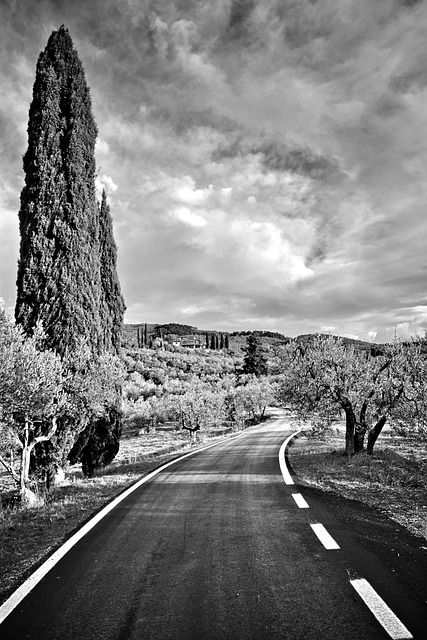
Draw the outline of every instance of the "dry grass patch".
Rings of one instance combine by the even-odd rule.
[[[302,434],[289,449],[289,460],[295,472],[304,483],[354,499],[379,509],[413,533],[427,538],[427,443],[394,438],[389,435],[383,435],[371,457],[363,453],[348,460],[343,454],[343,434],[332,433],[324,439],[314,439]]]

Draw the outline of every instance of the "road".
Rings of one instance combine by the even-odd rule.
[[[284,482],[278,459],[279,447],[293,430],[278,411],[275,418],[260,426],[248,429],[241,438],[231,439],[172,464],[121,501],[62,558],[0,624],[0,639],[65,640],[164,640],[280,639],[301,640],[378,640],[409,637],[424,638],[427,627],[426,594],[420,594],[420,566],[413,581],[409,569],[395,571],[387,559],[387,541],[378,541],[378,532],[385,523],[370,510],[354,513],[354,504],[346,511],[344,499],[339,506],[326,496]],[[392,611],[387,630],[377,619],[356,588],[365,586],[364,579],[371,587]],[[326,548],[311,525],[322,524],[339,548]],[[307,504],[299,506],[292,494],[300,494]],[[419,542],[413,538],[414,550]]]

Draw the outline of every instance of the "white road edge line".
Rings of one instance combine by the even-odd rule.
[[[292,494],[292,496],[296,503],[299,508],[309,508],[309,506],[307,502],[305,501],[304,497],[300,494]]]
[[[412,639],[413,636],[373,588],[367,580],[361,578],[352,580],[350,582],[359,595],[388,634],[394,640]]]
[[[168,467],[184,459],[203,451],[228,441],[233,441],[247,435],[248,431],[228,439],[226,438],[183,455],[178,458],[168,462],[146,475],[114,499],[99,512],[71,537],[38,568],[0,607],[0,626],[6,618],[30,592],[55,565],[59,562],[64,555],[114,508],[134,491]]]
[[[310,524],[312,529],[318,538],[325,548],[329,550],[332,549],[340,549],[339,545],[335,541],[321,523]]]
[[[285,456],[285,451],[287,446],[291,439],[297,435],[302,429],[298,429],[285,440],[281,446],[279,452],[279,463],[282,475],[284,479],[285,484],[289,485],[293,485],[294,483],[286,463]]]

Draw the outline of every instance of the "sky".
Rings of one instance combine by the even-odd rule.
[[[427,4],[424,0],[27,0],[0,0],[0,303],[13,313],[19,242],[18,210],[23,180],[22,158],[27,146],[27,122],[37,59],[52,31],[66,25],[84,67],[99,131],[96,148],[97,185],[108,192],[118,252],[118,272],[127,307],[125,322],[182,323],[213,331],[268,330],[291,336],[321,331],[380,343],[427,330]]]

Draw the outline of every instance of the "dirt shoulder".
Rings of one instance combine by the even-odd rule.
[[[356,500],[381,512],[404,527],[413,534],[425,538],[427,547],[427,444],[393,437],[389,434],[382,435],[372,456],[361,454],[349,460],[343,455],[344,443],[344,436],[342,432],[334,430],[324,438],[312,438],[307,431],[292,440],[288,451],[288,461],[301,484],[335,494],[351,500]]]

